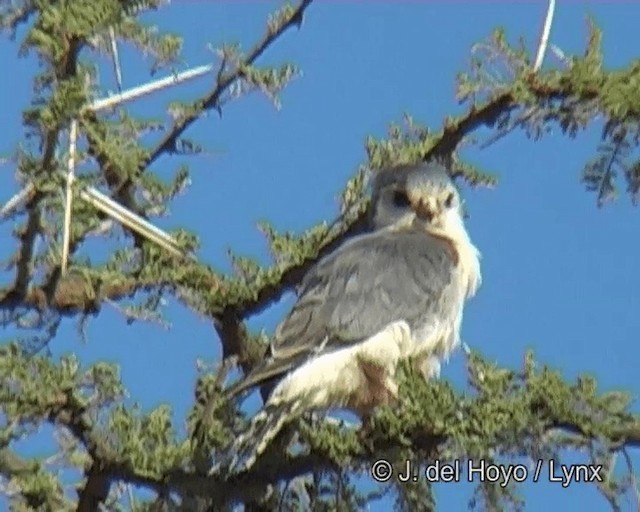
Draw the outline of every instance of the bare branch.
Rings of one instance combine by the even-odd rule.
[[[294,26],[300,26],[306,9],[311,4],[313,0],[302,0],[287,20],[274,30],[268,29],[263,38],[254,47],[240,65],[232,72],[228,74],[223,73],[219,78],[214,89],[198,103],[202,106],[182,119],[176,122],[172,128],[141,165],[139,170],[143,171],[163,154],[172,150],[175,146],[177,140],[191,124],[199,118],[203,111],[216,108],[220,99],[230,86],[243,76],[242,69],[253,64],[264,52],[268,48],[290,28]]]
[[[166,330],[170,329],[170,324],[160,318],[157,318],[148,312],[143,311],[139,312],[129,307],[124,307],[110,299],[105,299],[105,302],[112,307],[126,318],[128,322],[135,320],[145,322],[154,323]]]
[[[250,471],[228,479],[216,475],[206,476],[177,469],[166,477],[162,481],[136,474],[134,470],[118,462],[103,461],[103,471],[113,480],[123,480],[159,492],[176,491],[185,495],[206,497],[213,500],[214,506],[248,498],[268,486],[292,479],[313,471],[334,470],[337,466],[326,453],[313,452],[293,457],[285,457],[280,454],[276,457],[269,457],[268,461],[261,459]],[[359,449],[350,453],[350,466],[356,469],[367,463],[374,455],[377,459],[383,454],[396,449],[396,441],[390,440],[385,436],[375,436],[370,438],[370,446],[364,451]],[[420,447],[427,452],[433,452],[448,439],[425,432],[415,432],[410,438],[413,447]],[[625,431],[622,439],[626,439],[626,446],[640,446],[640,424]],[[550,428],[566,428],[574,432],[580,429],[578,425],[550,426]]]
[[[76,508],[77,512],[93,512],[101,510],[100,505],[105,502],[108,497],[112,479],[106,474],[99,469],[99,464],[94,463],[85,474],[86,480],[80,490],[78,497],[78,502]]]

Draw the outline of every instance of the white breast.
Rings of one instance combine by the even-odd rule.
[[[473,297],[481,284],[482,278],[480,268],[480,254],[478,250],[471,242],[463,226],[461,230],[456,230],[452,233],[437,233],[438,236],[444,236],[450,240],[458,256],[455,283],[459,291],[455,301],[450,306],[455,309],[441,319],[428,319],[428,323],[424,327],[417,329],[412,333],[415,350],[414,356],[420,357],[427,355],[432,355],[446,360],[454,349],[460,344],[460,330],[463,317],[464,306],[467,299]]]

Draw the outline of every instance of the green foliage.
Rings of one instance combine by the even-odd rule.
[[[281,106],[279,98],[279,93],[285,85],[289,83],[293,78],[299,75],[299,71],[296,66],[289,64],[285,64],[278,68],[272,68],[260,69],[254,66],[249,66],[240,62],[238,66],[243,80],[238,83],[238,87],[232,90],[231,94],[235,96],[243,95],[254,90],[258,90],[264,93],[278,110]]]
[[[640,112],[636,99],[640,93],[640,60],[636,60],[624,69],[612,71],[605,68],[601,48],[602,33],[591,20],[588,44],[583,57],[571,57],[566,70],[552,69],[535,73],[531,70],[527,53],[521,48],[514,51],[507,42],[503,31],[497,30],[489,42],[479,46],[485,56],[472,59],[472,72],[458,75],[458,100],[475,105],[505,97],[514,107],[499,112],[494,121],[502,136],[518,126],[524,128],[529,136],[537,139],[549,132],[552,124],[557,122],[563,133],[573,137],[600,116],[604,118],[603,141],[598,156],[586,164],[583,171],[583,180],[588,190],[596,192],[598,205],[602,205],[617,194],[616,177],[621,174],[626,179],[627,189],[635,205],[638,199],[639,182],[636,170],[638,158],[635,153],[640,125]]]
[[[389,127],[388,139],[377,140],[371,136],[367,138],[365,145],[368,157],[368,167],[374,170],[402,164],[414,164],[431,158],[437,144],[441,141],[442,134],[432,134],[429,129],[416,123],[410,115],[404,115],[404,126],[393,123]],[[457,155],[453,153],[450,157],[452,161],[450,166],[455,177],[460,176],[470,185],[477,186],[493,187],[497,182],[497,176],[481,170],[472,164],[460,160]],[[447,120],[446,122],[451,126],[455,126],[455,121]]]
[[[593,377],[581,376],[573,384],[565,382],[558,372],[546,367],[536,368],[531,354],[527,355],[523,370],[515,371],[501,369],[474,353],[469,356],[469,390],[457,391],[444,381],[427,382],[408,365],[404,366],[400,382],[402,401],[396,406],[384,408],[369,421],[366,435],[339,423],[316,419],[300,423],[298,430],[303,445],[329,468],[342,468],[337,474],[331,471],[315,477],[321,483],[316,489],[318,510],[358,510],[367,500],[379,497],[379,492],[365,498],[350,487],[350,473],[357,474],[368,470],[372,461],[381,458],[398,461],[397,470],[401,470],[405,459],[447,462],[473,460],[503,462],[558,458],[558,450],[570,443],[559,434],[572,424],[571,445],[580,449],[598,444],[601,455],[620,444],[624,432],[637,427],[637,418],[628,411],[630,399],[627,394],[616,392],[599,394]],[[48,422],[77,436],[81,446],[72,443],[63,450],[65,464],[85,466],[89,459],[79,456],[78,451],[102,458],[137,481],[162,482],[171,475],[199,473],[196,454],[227,444],[231,434],[228,426],[238,422],[238,413],[219,397],[220,376],[202,375],[196,393],[196,405],[190,415],[191,435],[183,438],[176,435],[168,406],[161,406],[145,414],[123,401],[124,391],[115,365],[100,363],[83,371],[74,356],[68,356],[56,363],[44,356],[31,356],[14,344],[3,346],[0,355],[0,403],[6,416],[5,440],[17,439],[32,425]],[[43,471],[44,463],[14,461],[16,485],[24,489],[28,500],[49,500],[60,494],[52,475]],[[486,507],[500,508],[507,503],[517,507],[519,498],[514,482],[480,483],[473,501]],[[403,504],[419,495],[418,490],[402,487]],[[282,452],[272,450],[264,457],[276,459],[261,464],[277,464]],[[170,485],[177,490],[183,487],[181,476]],[[197,429],[206,413],[208,420],[206,429]],[[429,510],[428,502],[420,501],[417,509]],[[205,438],[189,437],[197,432]],[[342,494],[335,497],[336,485]],[[591,463],[602,463],[596,457]]]
[[[390,124],[388,139],[379,141],[372,137],[368,137],[365,144],[370,167],[374,169],[386,168],[394,165],[418,163],[426,158],[436,139],[427,128],[417,125],[410,116],[405,115],[405,131],[399,124]]]

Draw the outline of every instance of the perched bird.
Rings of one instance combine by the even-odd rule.
[[[411,357],[426,378],[439,377],[441,363],[460,342],[459,334],[465,300],[474,295],[481,282],[480,255],[466,232],[459,193],[443,166],[437,163],[425,163],[417,166],[402,166],[378,171],[373,177],[370,231],[347,241],[309,270],[302,281],[297,301],[288,315],[276,330],[267,358],[238,383],[227,389],[227,397],[233,397],[253,387],[276,382],[263,408],[253,419],[247,431],[237,438],[231,447],[232,458],[231,471],[248,469],[286,422],[302,412],[344,407],[366,417],[376,405],[390,402],[398,394],[394,379],[398,361]]]

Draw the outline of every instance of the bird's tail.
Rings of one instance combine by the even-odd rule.
[[[251,468],[258,458],[265,450],[274,438],[278,435],[284,424],[296,414],[301,405],[300,400],[288,403],[274,404],[267,404],[252,420],[247,430],[239,436],[231,445],[229,453],[231,457],[227,470],[230,474],[244,472]]]

